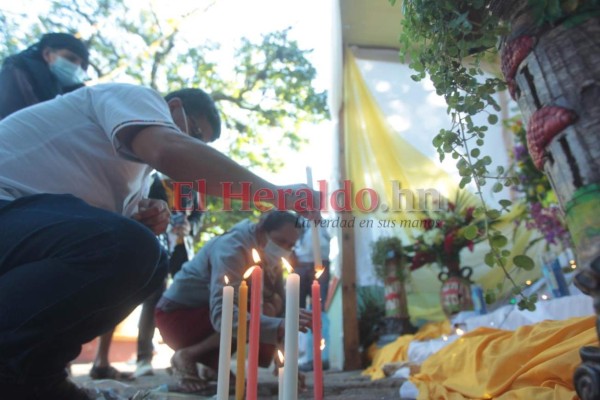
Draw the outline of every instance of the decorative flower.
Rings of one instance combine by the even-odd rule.
[[[436,228],[437,229],[431,229],[425,232],[422,237],[423,237],[424,244],[431,246],[438,245],[439,245],[444,241],[444,237],[440,229]]]
[[[464,206],[465,198],[461,192],[457,197],[456,202],[448,202],[446,211],[430,212],[427,219],[432,223],[424,224],[426,230],[415,237],[413,245],[405,246],[405,251],[411,261],[411,270],[415,270],[426,264],[437,262],[440,266],[444,266],[451,270],[459,270],[459,252],[466,247],[473,252],[475,240],[469,240],[464,237],[464,229],[473,223],[478,227],[478,233],[483,232],[483,221],[474,222],[474,208]]]

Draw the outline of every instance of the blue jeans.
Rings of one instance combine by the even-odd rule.
[[[0,381],[15,383],[38,382],[64,374],[65,366],[80,353],[81,345],[110,330],[162,284],[167,271],[167,258],[153,233],[140,223],[112,212],[93,207],[73,196],[42,194],[22,198],[12,201],[0,201],[0,319]]]

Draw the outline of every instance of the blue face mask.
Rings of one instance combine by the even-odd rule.
[[[82,84],[87,77],[85,73],[81,67],[60,56],[57,56],[54,62],[48,65],[51,72],[57,79],[62,86],[72,86]]]

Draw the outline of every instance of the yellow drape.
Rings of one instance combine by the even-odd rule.
[[[347,49],[344,70],[344,131],[346,156],[345,161],[347,173],[355,191],[364,188],[372,188],[382,197],[381,201],[389,205],[393,204],[392,181],[398,181],[401,188],[414,190],[419,189],[435,189],[447,198],[454,199],[458,186],[447,173],[403,138],[389,126],[365,82],[351,51]],[[416,219],[424,216],[413,212],[409,213],[396,212],[390,213],[379,211],[370,216],[376,218]]]
[[[450,334],[451,330],[450,322],[447,320],[439,322],[426,323],[418,332],[413,335],[404,335],[384,347],[385,351],[378,350],[373,353],[373,359],[370,367],[363,371],[363,375],[370,375],[372,380],[385,378],[382,368],[385,364],[400,361],[406,361],[408,358],[408,347],[411,341],[416,340],[428,340],[440,337],[444,334]]]
[[[486,328],[481,328],[469,333],[431,356],[422,364],[421,372],[409,378],[419,389],[419,400],[442,399],[455,400],[474,399],[525,400],[558,400],[577,399],[574,389],[572,378],[575,369],[580,363],[579,348],[586,345],[596,345],[598,340],[595,327],[596,317],[592,316],[561,321],[545,321],[537,324],[521,327],[515,331],[508,331]]]

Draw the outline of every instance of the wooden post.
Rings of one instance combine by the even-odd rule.
[[[344,370],[354,370],[362,368],[361,359],[359,352],[359,334],[357,312],[356,285],[356,274],[355,239],[354,228],[348,228],[348,222],[344,222],[341,229],[342,234],[340,257],[342,290],[344,347]],[[340,180],[342,181],[347,178],[345,142],[344,106],[342,106],[339,115],[339,128],[338,132],[339,142],[339,161]],[[340,212],[341,221],[350,221],[353,217],[351,212]]]

